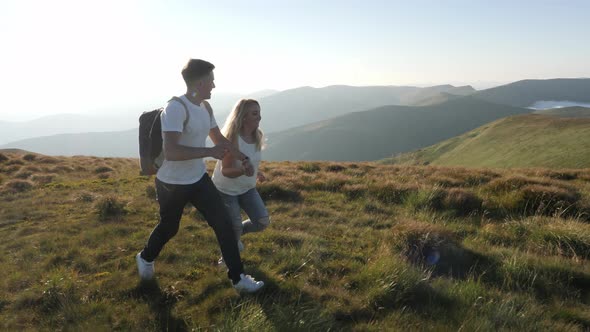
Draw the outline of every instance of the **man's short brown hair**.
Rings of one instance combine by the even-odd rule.
[[[181,73],[186,84],[188,85],[195,80],[209,74],[215,67],[212,63],[199,59],[190,59],[184,67]]]

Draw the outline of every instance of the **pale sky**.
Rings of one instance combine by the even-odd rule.
[[[215,64],[216,92],[235,92],[246,93],[264,89],[283,90],[303,86],[321,87],[335,84],[356,85],[400,85],[471,84],[476,88],[526,79],[576,77],[590,77],[590,1],[577,0],[463,0],[402,1],[390,0],[305,0],[293,1],[265,0],[232,1],[220,0],[153,1],[147,0],[53,1],[1,0],[0,5],[0,121],[27,120],[47,114],[114,110],[156,106],[171,96],[185,93],[180,70],[189,58],[202,58]]]

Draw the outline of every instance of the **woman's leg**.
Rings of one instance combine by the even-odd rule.
[[[255,188],[254,188],[239,196],[238,199],[240,207],[245,211],[249,218],[249,219],[242,222],[243,228],[242,235],[251,232],[258,232],[264,230],[270,224],[270,220],[268,212],[261,197]]]

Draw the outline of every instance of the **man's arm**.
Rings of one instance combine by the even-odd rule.
[[[207,157],[212,157],[218,159],[222,159],[228,150],[227,146],[223,145],[217,145],[211,148],[203,147],[190,147],[179,144],[181,133],[169,131],[167,132],[163,132],[163,150],[165,159],[171,161],[177,161],[195,159]]]

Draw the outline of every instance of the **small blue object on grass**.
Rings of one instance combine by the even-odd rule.
[[[427,254],[426,259],[426,263],[429,265],[435,265],[440,259],[440,252],[437,250],[432,250]]]

